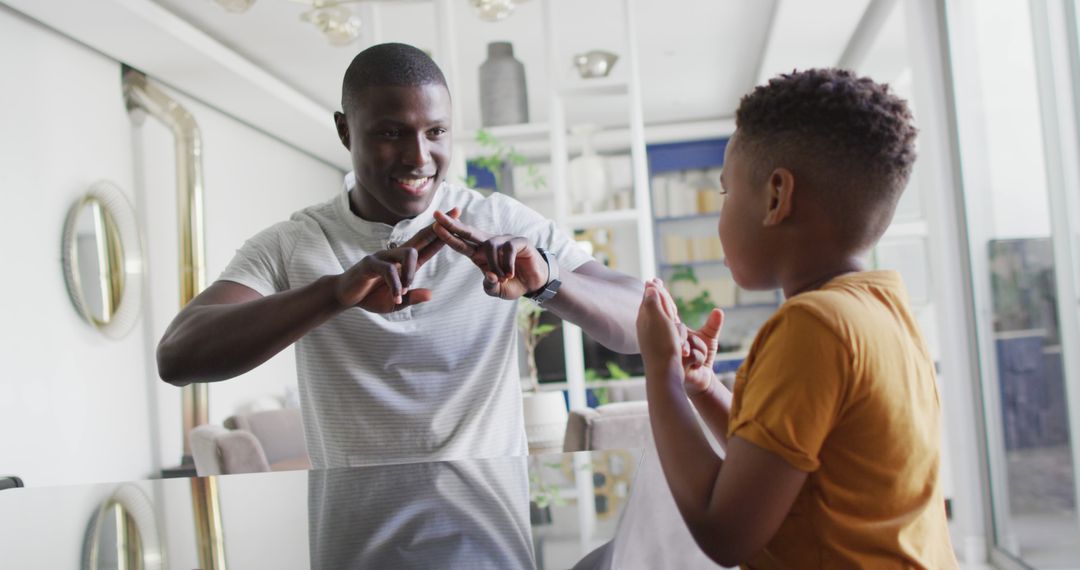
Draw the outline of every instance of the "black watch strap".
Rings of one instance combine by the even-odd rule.
[[[548,271],[548,280],[546,284],[537,291],[525,296],[538,305],[542,305],[547,301],[556,296],[561,284],[559,277],[559,267],[557,258],[553,253],[542,248],[537,247],[537,250],[547,265]]]

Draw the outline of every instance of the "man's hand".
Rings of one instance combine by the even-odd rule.
[[[338,277],[336,293],[339,302],[346,307],[356,306],[375,313],[387,313],[430,300],[433,294],[430,289],[410,289],[416,271],[441,250],[444,244],[438,237],[434,229],[437,223],[420,231],[405,243],[397,248],[378,252],[367,256]],[[454,220],[461,214],[455,207],[446,214],[437,213],[447,219]]]
[[[495,236],[462,223],[454,217],[435,212],[436,223],[433,228],[439,239],[454,250],[469,258],[484,274],[484,290],[488,295],[508,300],[512,300],[538,290],[548,283],[548,271],[546,263],[538,251],[523,237],[505,235]]]

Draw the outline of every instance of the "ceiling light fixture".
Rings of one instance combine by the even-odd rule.
[[[490,22],[496,22],[507,18],[515,11],[516,7],[527,0],[471,0],[472,5],[476,8],[478,15],[482,20]]]
[[[295,3],[301,4],[310,8],[299,15],[300,20],[312,24],[318,31],[322,33],[330,44],[336,46],[344,46],[358,40],[363,21],[342,4],[359,2],[363,0],[289,0]],[[212,0],[227,12],[240,13],[247,11],[257,0]]]

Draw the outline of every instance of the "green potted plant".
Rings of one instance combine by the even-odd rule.
[[[555,325],[541,323],[540,318],[543,310],[531,301],[524,299],[519,299],[517,309],[517,322],[526,352],[527,377],[523,383],[523,412],[530,453],[543,452],[559,452],[562,448],[568,416],[563,391],[541,391],[536,356],[536,349],[540,342],[556,329]]]
[[[621,380],[630,378],[630,374],[624,370],[615,362],[609,361],[605,363],[608,372],[608,376],[602,376],[594,369],[587,369],[585,372],[585,381]],[[610,403],[610,396],[608,387],[601,388],[593,388],[593,393],[597,401],[597,407]]]
[[[689,299],[676,295],[673,299],[681,319],[687,326],[696,329],[703,325],[705,319],[716,305],[708,290],[701,290],[697,295]],[[676,268],[669,281],[673,284],[680,282],[687,282],[697,285],[701,285],[692,266],[686,265]]]

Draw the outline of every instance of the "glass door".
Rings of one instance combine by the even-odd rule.
[[[1064,15],[1071,1],[1001,0],[994,2],[950,2],[947,13],[955,91],[975,308],[993,527],[992,537],[994,561],[1020,563],[1033,568],[1065,568],[1080,565],[1080,528],[1077,511],[1077,417],[1080,413],[1080,344],[1075,281],[1076,215],[1076,120],[1072,96],[1075,79],[1068,66],[1079,54],[1069,54]]]

